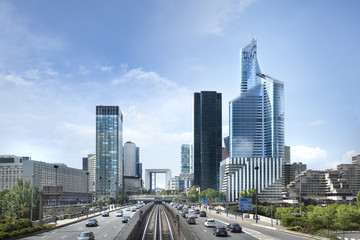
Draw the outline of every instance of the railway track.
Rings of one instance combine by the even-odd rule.
[[[150,213],[148,217],[142,237],[142,240],[175,240],[172,228],[170,222],[170,220],[162,204],[154,204],[154,206]]]

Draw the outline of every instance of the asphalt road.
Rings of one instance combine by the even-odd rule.
[[[245,224],[240,222],[240,224],[243,229],[243,233],[232,233],[228,231],[228,237],[235,239],[241,239],[252,240],[256,239],[263,240],[305,240],[310,238],[302,237],[298,236],[277,231],[275,228],[268,227],[266,228],[262,227],[258,227],[251,224]],[[217,239],[217,237],[213,235],[213,228],[208,228],[204,226],[204,222],[206,218],[211,218],[215,220],[217,226],[225,226],[232,222],[230,222],[221,218],[214,214],[208,213],[208,217],[198,217],[196,225],[190,225],[192,229],[196,232],[201,239]]]
[[[86,231],[91,231],[95,234],[95,239],[102,239],[104,240],[109,239],[113,240],[116,236],[127,223],[121,223],[121,217],[116,217],[116,212],[110,212],[110,217],[105,217],[99,216],[94,218],[97,219],[99,226],[95,227],[86,227],[85,224],[86,220],[63,227],[55,229],[51,231],[24,238],[22,239],[31,240],[76,240],[81,232]],[[125,211],[126,207],[123,211],[125,215],[132,217],[135,213],[130,211]]]

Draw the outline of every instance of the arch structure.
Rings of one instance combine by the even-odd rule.
[[[164,173],[165,175],[165,181],[166,187],[165,187],[168,191],[169,187],[169,183],[171,179],[171,170],[169,169],[145,169],[145,188],[149,190],[155,190],[156,186],[156,174],[159,173]]]

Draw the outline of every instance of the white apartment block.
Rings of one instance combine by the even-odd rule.
[[[22,179],[23,175],[23,164],[21,163],[0,163],[0,191],[13,188],[13,186],[17,184],[17,179]]]

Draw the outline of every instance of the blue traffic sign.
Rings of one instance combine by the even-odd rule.
[[[239,210],[243,210],[248,211],[252,210],[252,199],[250,198],[243,198],[239,199]]]

